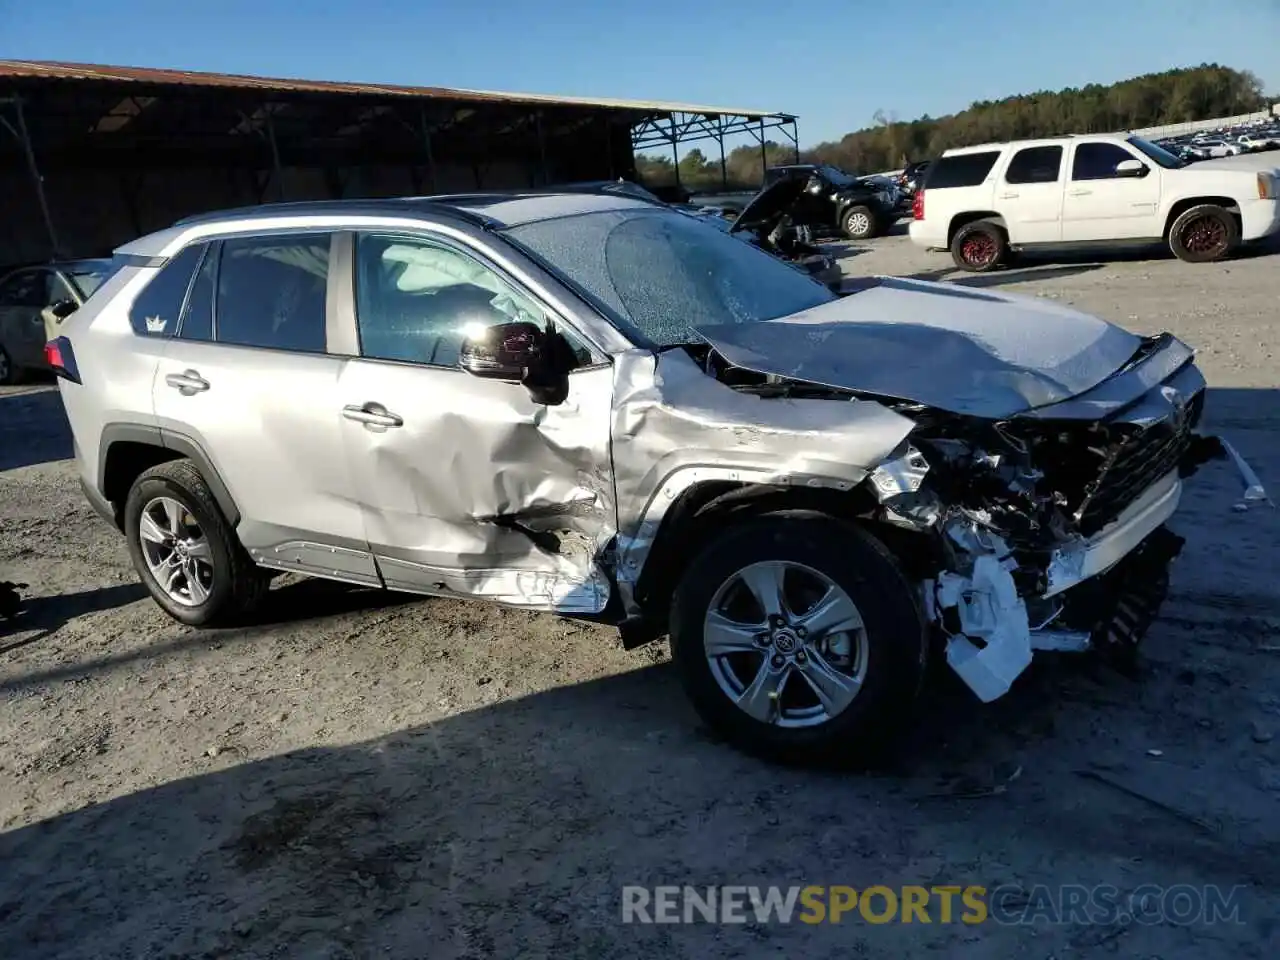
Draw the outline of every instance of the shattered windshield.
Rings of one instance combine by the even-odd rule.
[[[663,347],[695,341],[694,329],[710,325],[759,322],[793,314],[831,301],[836,296],[825,286],[743,240],[684,215],[665,210],[624,210],[586,214],[535,222],[509,229],[506,235],[571,282],[624,331]]]

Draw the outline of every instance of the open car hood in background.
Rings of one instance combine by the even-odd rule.
[[[991,419],[1003,419],[1079,395],[1111,376],[1137,354],[1142,339],[1099,318],[1030,298],[967,289],[957,285],[888,278],[870,278],[860,282],[861,289],[829,303],[776,320],[700,327],[695,331],[733,365],[764,374],[922,404],[942,410]]]
[[[807,179],[803,177],[785,177],[760,190],[744,208],[730,228],[730,232],[746,229],[756,229],[771,224],[779,216],[787,211],[803,193]]]

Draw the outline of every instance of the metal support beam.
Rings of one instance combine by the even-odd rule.
[[[762,117],[759,121],[759,136],[762,167],[762,185],[768,168],[764,121]]]
[[[534,117],[539,153],[540,166],[541,186],[546,186],[550,181],[547,160],[546,140],[542,121],[543,117],[542,111],[536,111]]]
[[[285,201],[285,192],[281,160],[277,144],[271,110],[268,108],[265,115],[265,128],[272,156],[273,167],[276,180],[276,192],[278,200]]]
[[[48,203],[42,174],[40,172],[26,122],[22,99],[14,96],[9,102],[13,105],[16,119],[16,129],[5,121],[5,125],[16,137],[22,146],[29,172],[36,191],[37,199],[49,241],[53,258],[59,258],[62,253]]]
[[[682,185],[680,176],[678,146],[679,138],[676,127],[674,116],[669,117],[671,143],[675,181],[675,186],[679,189]]]
[[[791,126],[791,137],[794,149],[794,162],[799,165],[801,157],[798,142],[798,123],[796,119],[792,117]]]
[[[723,120],[717,119],[717,139],[719,147],[720,157],[720,163],[722,174],[722,189],[727,191],[728,187],[727,172],[727,163],[723,130]]]
[[[419,111],[419,126],[424,148],[427,165],[427,176],[428,192],[434,195],[437,191],[436,172],[432,148],[431,129],[427,119],[426,107],[422,106]]]

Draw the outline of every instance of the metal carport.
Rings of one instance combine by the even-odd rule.
[[[255,202],[531,187],[550,183],[634,176],[634,149],[718,138],[745,131],[763,143],[766,130],[782,128],[795,143],[794,115],[676,103],[563,97],[440,88],[298,80],[111,66],[0,60],[0,265],[55,257],[98,255],[131,238],[200,211]]]

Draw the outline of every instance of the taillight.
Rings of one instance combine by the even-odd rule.
[[[63,335],[47,342],[44,349],[46,361],[56,375],[71,382],[79,384],[81,380],[70,340]]]
[[[923,220],[925,217],[925,190],[922,188],[917,190],[913,198],[912,209],[912,214],[913,220]]]

